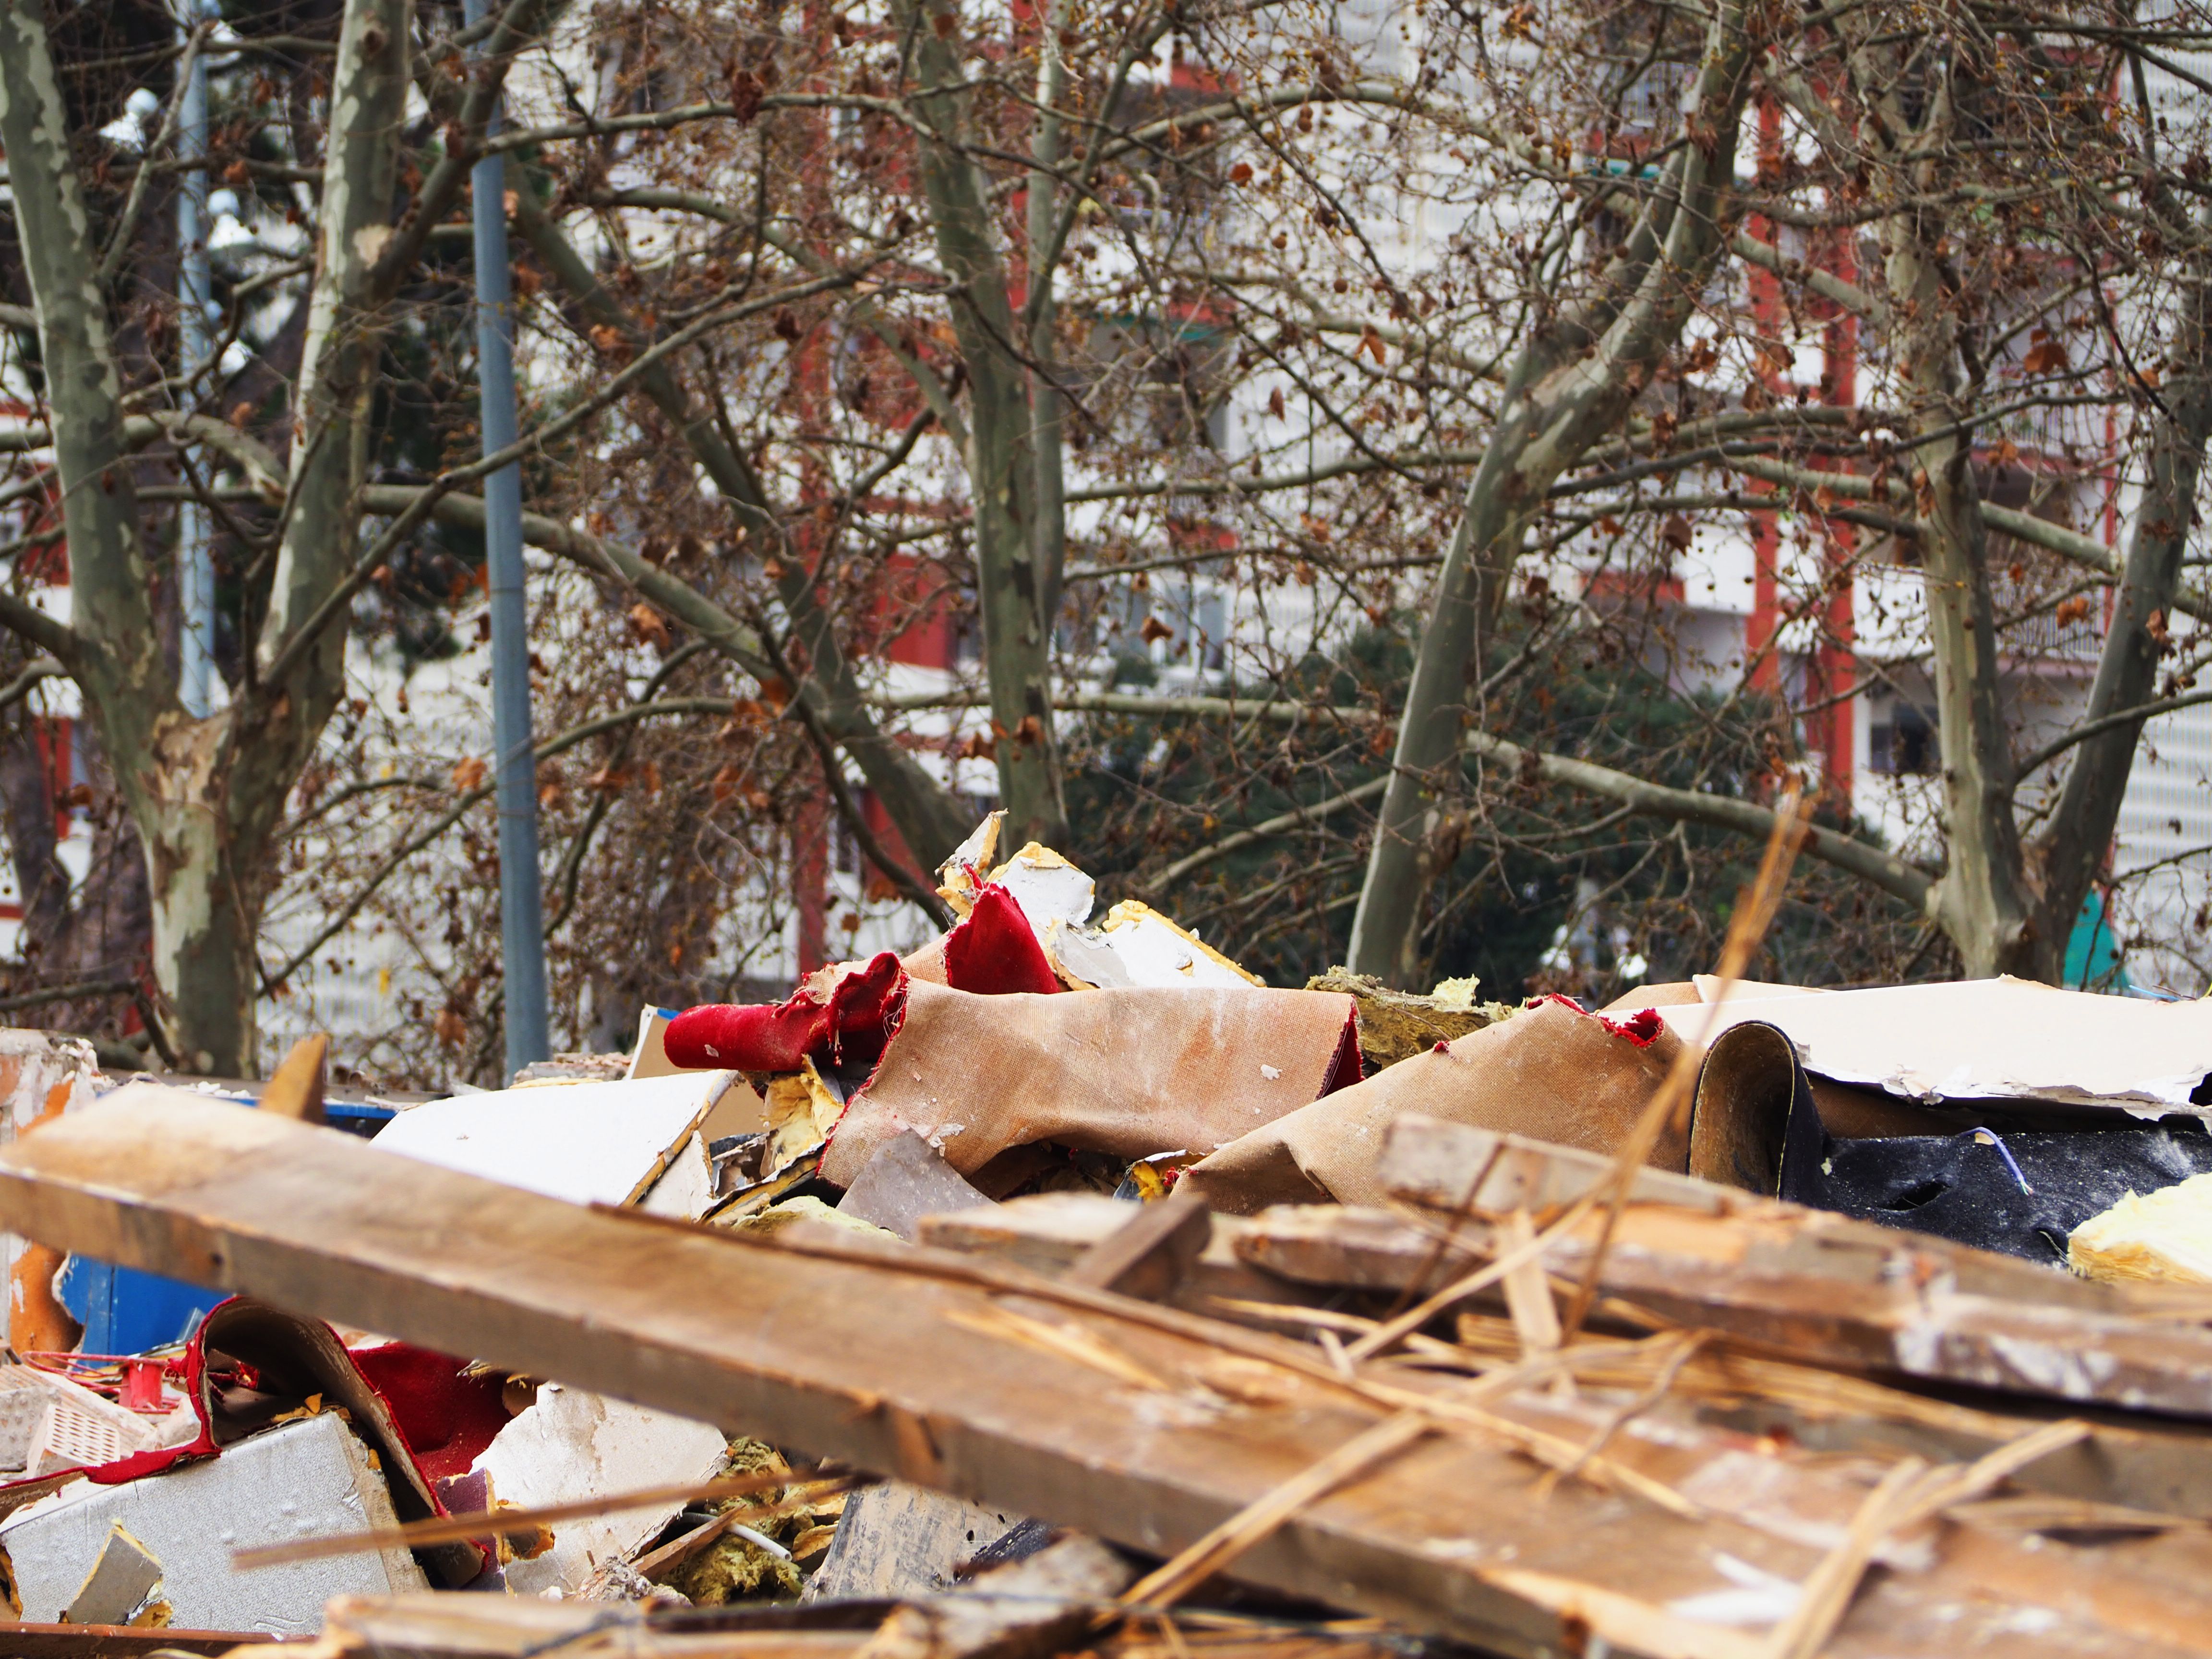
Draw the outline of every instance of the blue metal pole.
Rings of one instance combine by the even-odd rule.
[[[500,863],[505,1052],[507,1076],[550,1054],[539,865],[519,467],[509,465],[484,480],[492,661],[497,844]],[[503,157],[492,155],[476,163],[471,177],[482,440],[486,454],[507,447],[518,436]],[[465,0],[465,18],[473,26],[487,14],[489,0]],[[487,131],[497,130],[497,112]]]

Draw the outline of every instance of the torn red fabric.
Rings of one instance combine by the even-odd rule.
[[[953,988],[986,995],[1027,993],[1052,994],[1063,989],[1027,918],[1011,892],[1000,884],[986,884],[976,894],[971,911],[945,940],[944,955],[947,981]]]
[[[94,1485],[120,1485],[167,1468],[181,1462],[212,1456],[217,1453],[204,1382],[206,1362],[203,1334],[196,1333],[187,1346],[178,1368],[180,1389],[199,1422],[199,1433],[184,1445],[155,1449],[133,1454],[108,1464],[83,1469],[82,1475]]]
[[[781,1005],[706,1005],[687,1010],[671,1023],[664,1041],[668,1059],[678,1066],[780,1073],[799,1071],[805,1059],[872,1064],[896,1028],[898,1012],[903,1005],[907,979],[897,956],[887,951],[836,981],[826,1000],[804,988]]]
[[[434,1482],[465,1473],[510,1419],[502,1400],[503,1380],[496,1375],[469,1375],[465,1360],[405,1343],[392,1342],[348,1351],[354,1364],[388,1406],[419,1467]]]
[[[1666,1027],[1656,1008],[1647,1008],[1631,1014],[1625,1019],[1618,1019],[1601,1013],[1594,1015],[1607,1030],[1640,1048],[1649,1047]]]
[[[1619,1019],[1601,1012],[1593,1015],[1606,1030],[1639,1048],[1650,1047],[1665,1027],[1656,1008],[1646,1008]],[[1528,1000],[1525,1006],[1532,1010],[1547,1002],[1557,1003],[1579,1014],[1590,1015],[1576,999],[1555,993]]]

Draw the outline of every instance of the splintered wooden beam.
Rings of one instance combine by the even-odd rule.
[[[666,1608],[578,1600],[544,1601],[532,1597],[417,1594],[401,1597],[336,1597],[326,1608],[321,1644],[308,1650],[257,1648],[242,1652],[240,1659],[517,1659],[536,1655],[623,1659],[851,1659],[867,1643],[885,1610],[881,1605],[815,1603],[798,1609],[739,1603],[716,1608]],[[1162,1632],[1158,1621],[1145,1621],[1099,1638],[1090,1650],[1105,1659],[1400,1659],[1389,1633],[1340,1627],[1306,1632],[1254,1620],[1221,1620]],[[65,1659],[84,1659],[92,1649],[72,1649]]]
[[[1676,1321],[1743,1335],[1799,1358],[2063,1402],[2212,1419],[2212,1291],[2094,1284],[2029,1261],[1678,1176],[1648,1173],[1633,1188],[1601,1266],[1601,1291]],[[1565,1207],[1607,1173],[1610,1161],[1594,1154],[1417,1115],[1391,1125],[1379,1169],[1393,1196],[1459,1221],[1441,1224],[1464,1246],[1486,1248],[1489,1228],[1476,1214]],[[1240,1236],[1236,1248],[1249,1261],[1303,1280],[1402,1287],[1436,1252],[1431,1234],[1382,1212],[1279,1209]],[[1577,1279],[1586,1272],[1599,1221],[1594,1216],[1547,1255],[1550,1271]],[[1340,1248],[1361,1264],[1339,1279],[1321,1264]]]
[[[1237,1576],[1519,1655],[1577,1650],[1592,1638],[1651,1659],[1765,1659],[1768,1632],[1852,1525],[1875,1471],[1831,1468],[1675,1421],[1653,1427],[1610,1401],[1427,1376],[1378,1364],[1343,1376],[1311,1347],[1154,1305],[926,1249],[821,1233],[779,1245],[628,1212],[587,1209],[388,1154],[341,1133],[149,1085],[125,1090],[0,1151],[0,1224],[27,1237],[659,1407],[1163,1554],[1180,1549],[1397,1412],[1432,1416],[1436,1432],[1298,1510],[1235,1564]],[[1844,1659],[2003,1651],[2008,1659],[2212,1651],[2212,1544],[2181,1530],[2079,1548],[2032,1548],[2006,1532],[1940,1519],[1875,1545],[1885,1571],[1862,1589],[1826,1652]]]

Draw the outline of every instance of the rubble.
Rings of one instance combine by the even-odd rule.
[[[1,1106],[0,1224],[43,1249],[235,1291],[185,1344],[143,1357],[34,1352],[0,1373],[0,1528],[22,1620],[175,1626],[314,1640],[261,1655],[745,1654],[786,1659],[1373,1659],[1425,1650],[1701,1659],[2212,1653],[2212,1276],[2202,1194],[2212,1181],[2212,1006],[2136,1004],[2006,981],[1826,993],[1705,975],[1589,1012],[1563,997],[1486,1005],[1470,981],[1415,997],[1338,972],[1278,990],[1133,900],[1097,916],[1091,878],[1046,847],[1001,854],[994,816],[939,872],[956,925],[924,949],[821,969],[779,1004],[646,1012],[631,1055],[563,1057],[508,1089],[409,1106],[368,1142],[316,1124],[320,1055],[289,1064],[262,1108],[145,1082],[112,1091],[33,1048],[59,1105]]]
[[[914,980],[903,984],[895,1030],[864,1086],[855,1091],[822,1160],[823,1179],[848,1185],[879,1145],[910,1129],[923,1137],[961,1174],[974,1176],[1002,1153],[1039,1141],[1112,1154],[1124,1163],[1172,1146],[1202,1154],[1309,1103],[1358,1073],[1350,1000],[1323,994],[1262,989],[1133,988],[1020,999],[1019,1005]]]
[[[826,1554],[802,1594],[805,1600],[911,1598],[943,1593],[954,1588],[958,1566],[987,1551],[1023,1523],[1021,1517],[1006,1511],[967,1503],[908,1482],[891,1479],[848,1496]]]
[[[836,1207],[841,1215],[868,1223],[906,1238],[913,1238],[923,1217],[989,1203],[988,1197],[955,1172],[941,1153],[921,1135],[911,1132],[893,1136],[878,1146],[848,1187]]]

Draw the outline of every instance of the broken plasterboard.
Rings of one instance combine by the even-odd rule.
[[[2165,1002],[2069,990],[2008,978],[1793,995],[1732,998],[1724,1004],[1662,1007],[1658,1014],[1686,1041],[1698,1042],[1750,1020],[1771,1024],[1791,1038],[1808,1072],[1836,1082],[1869,1086],[1922,1102],[2033,1099],[2069,1106],[2110,1105],[2147,1116],[2212,1107],[2212,1092],[2197,1101],[2212,1069],[2212,1002]]]
[[[957,916],[964,917],[972,907],[974,896],[982,883],[983,873],[992,868],[1006,812],[1002,808],[988,814],[939,867],[940,884],[938,891]]]
[[[0,1546],[14,1567],[24,1620],[53,1622],[79,1594],[115,1525],[120,1525],[161,1564],[164,1592],[177,1626],[290,1635],[319,1629],[324,1602],[335,1595],[384,1595],[428,1589],[428,1581],[406,1550],[356,1553],[239,1571],[232,1565],[233,1551],[398,1524],[384,1477],[370,1463],[368,1450],[337,1414],[326,1412],[265,1431],[228,1446],[221,1456],[112,1486],[80,1481],[18,1510],[0,1526]]]
[[[700,1127],[702,1137],[708,1142],[731,1136],[757,1132],[766,1125],[765,1109],[761,1098],[744,1078],[735,1075]],[[647,1006],[641,1014],[638,1036],[624,1074],[626,1079],[647,1079],[687,1074],[667,1058],[665,1035],[678,1011]]]
[[[1094,880],[1060,854],[1031,841],[994,872],[989,879],[1009,891],[1042,943],[1054,923],[1079,927],[1091,915],[1095,891]]]
[[[639,1207],[647,1212],[684,1219],[699,1219],[715,1201],[716,1175],[702,1134],[695,1132],[672,1158],[667,1167],[639,1201]]]
[[[1265,982],[1164,916],[1137,900],[1123,900],[1110,908],[1099,928],[1076,935],[1086,944],[1103,945],[1113,952],[1133,985],[1160,987],[1212,986],[1233,988]]]
[[[128,1622],[161,1582],[163,1571],[161,1561],[118,1522],[112,1522],[108,1535],[93,1565],[64,1613],[64,1621],[75,1625],[121,1626]]]
[[[726,1443],[718,1429],[687,1419],[547,1382],[538,1387],[535,1401],[504,1427],[471,1467],[489,1475],[491,1501],[532,1509],[608,1495],[711,1479],[726,1455]],[[669,1504],[555,1523],[551,1549],[533,1559],[511,1561],[504,1567],[507,1583],[518,1594],[579,1590],[598,1568],[650,1540],[682,1510],[680,1503]]]
[[[665,1077],[484,1092],[427,1103],[399,1113],[374,1137],[380,1149],[580,1204],[633,1202],[649,1188],[737,1079],[734,1073],[685,1072]]]

